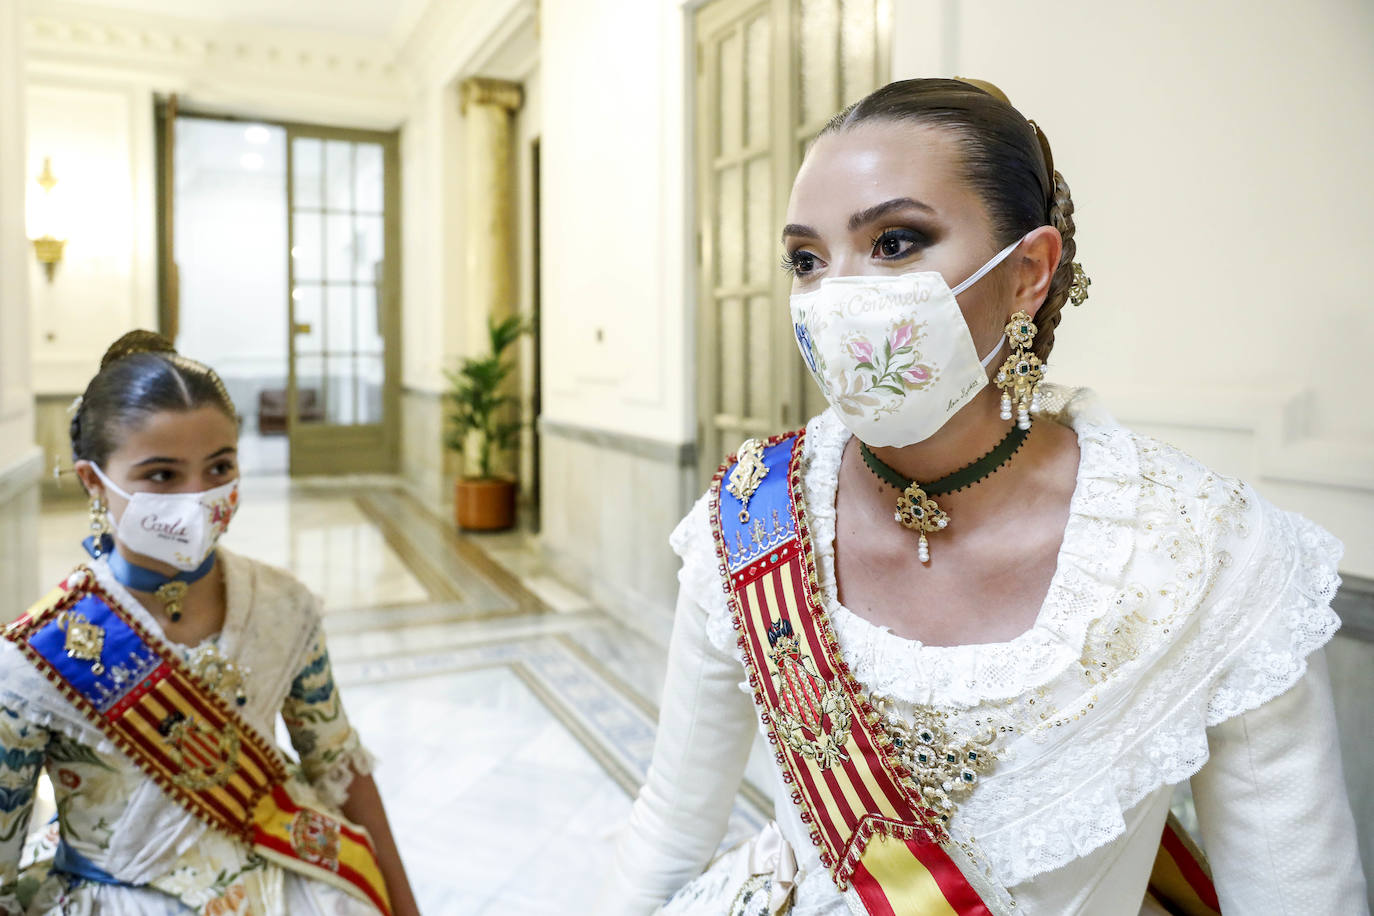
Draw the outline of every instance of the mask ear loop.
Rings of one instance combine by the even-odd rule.
[[[970,287],[1001,263],[1011,252],[1015,250],[1024,239],[1024,235],[1012,243],[997,254],[968,278],[952,290],[952,294],[956,296]]]
[[[133,496],[125,491],[107,477],[107,476],[96,463],[91,462],[91,466],[105,486],[126,500],[132,500]]]
[[[952,295],[956,296],[967,289],[994,269],[1014,251],[1025,238],[1022,236],[1002,250],[981,267],[977,271],[951,291]],[[979,361],[985,370],[998,354],[1007,339],[1005,332],[990,353]]]
[[[994,347],[986,357],[982,358],[981,363],[982,368],[986,369],[993,362],[995,358],[1001,351],[1003,345],[1007,340],[1006,334],[1004,333]]]

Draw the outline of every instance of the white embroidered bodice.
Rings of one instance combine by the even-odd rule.
[[[1055,418],[1075,429],[1082,454],[1059,561],[1043,605],[1030,629],[1008,642],[944,647],[902,638],[844,608],[837,599],[834,553],[836,480],[848,432],[829,411],[810,421],[804,445],[803,486],[822,596],[846,660],[857,679],[901,717],[914,719],[932,706],[962,729],[998,727],[997,762],[960,805],[950,827],[957,839],[973,838],[986,864],[1005,886],[1022,889],[1028,902],[1052,899],[1028,890],[1036,878],[1090,856],[1094,862],[1115,857],[1106,847],[1134,845],[1151,861],[1171,786],[1196,774],[1209,758],[1209,728],[1255,710],[1296,685],[1307,670],[1306,658],[1331,638],[1340,623],[1329,605],[1336,589],[1340,543],[1312,522],[1269,505],[1246,485],[1213,473],[1176,449],[1121,428],[1088,392],[1045,386],[1041,422]],[[675,531],[671,543],[682,559],[679,616],[693,605],[699,608],[708,651],[742,664],[703,497]],[[828,882],[793,806],[778,784],[776,818],[815,894]],[[673,720],[672,658],[659,742],[673,741],[669,728],[694,728],[702,713],[685,714],[686,724]],[[632,830],[641,829],[645,798],[672,797],[652,772],[632,819]],[[1147,842],[1130,833],[1155,830]]]

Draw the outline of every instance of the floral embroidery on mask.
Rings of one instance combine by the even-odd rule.
[[[884,338],[876,342],[861,334],[850,335],[843,342],[844,353],[854,360],[853,369],[842,369],[832,386],[835,404],[841,411],[862,416],[870,409],[881,413],[895,411],[908,393],[928,387],[938,376],[938,370],[921,360],[921,354],[916,345],[923,335],[923,326],[909,320],[900,320],[892,324]]]
[[[209,506],[210,514],[210,524],[218,535],[223,535],[236,511],[238,502],[238,490],[234,489],[228,494],[227,498],[216,501]]]

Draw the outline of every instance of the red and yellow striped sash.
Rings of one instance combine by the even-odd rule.
[[[909,788],[909,772],[898,759],[878,714],[845,664],[817,593],[818,583],[799,492],[802,434],[774,438],[761,446],[768,471],[751,495],[745,512],[743,501],[723,490],[722,482],[735,461],[722,468],[712,489],[713,528],[755,699],[792,798],[839,890],[856,895],[870,914],[938,914],[942,916],[983,916],[1003,912],[1000,893],[979,875],[977,890],[955,860],[964,856],[948,842],[938,817]],[[729,511],[722,511],[722,500],[731,500]]]
[[[80,567],[65,583],[4,629],[4,633],[63,695],[93,724],[181,807],[213,828],[242,840],[287,868],[333,884],[374,904],[383,915],[390,912],[385,884],[367,833],[342,820],[293,800],[284,763],[275,749],[248,723],[195,677],[181,658],[147,630],[98,584],[90,571]]]
[[[877,713],[844,661],[821,598],[804,506],[801,459],[805,432],[801,431],[752,445],[751,474],[732,475],[738,460],[734,455],[719,471],[711,489],[712,526],[751,687],[785,784],[839,890],[856,897],[868,913],[920,916],[988,916],[1010,912],[1014,905],[1004,889],[972,864],[967,852],[951,841],[938,814],[922,804],[910,772],[900,761]],[[1150,893],[1169,910],[1184,916],[1219,916],[1218,899],[1203,857],[1171,815],[1150,882]]]

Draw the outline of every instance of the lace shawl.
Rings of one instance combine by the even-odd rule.
[[[1057,566],[1044,603],[1032,627],[1008,642],[944,647],[904,639],[844,608],[837,600],[834,556],[836,479],[848,432],[829,411],[808,424],[803,482],[822,596],[846,660],[858,680],[910,718],[919,707],[935,707],[963,726],[990,722],[1007,727],[999,762],[961,807],[951,829],[974,838],[991,867],[1009,887],[1049,871],[1117,839],[1125,831],[1124,813],[1154,791],[1189,778],[1208,760],[1207,728],[1255,708],[1292,687],[1306,670],[1306,657],[1330,640],[1340,622],[1329,606],[1340,580],[1335,572],[1342,545],[1318,525],[1268,504],[1245,485],[1215,473],[1173,448],[1117,426],[1089,391],[1046,386],[1043,411],[1075,429],[1081,450],[1080,469]],[[703,498],[675,530],[671,544],[682,558],[680,585],[707,613],[707,636],[719,651],[740,657]]]

